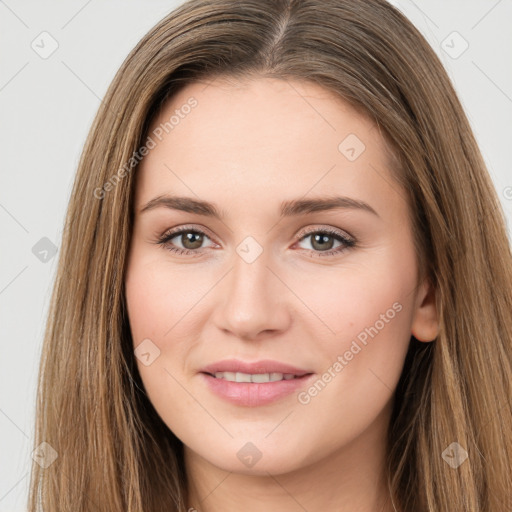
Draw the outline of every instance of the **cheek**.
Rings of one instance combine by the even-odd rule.
[[[186,314],[192,308],[190,302],[197,302],[200,296],[198,291],[193,292],[194,287],[176,272],[169,272],[161,262],[156,262],[150,258],[145,259],[142,253],[135,253],[132,262],[128,266],[125,283],[126,300],[136,362],[147,396],[165,423],[171,428],[182,423],[175,418],[186,418],[189,411],[194,409],[196,403],[182,388],[184,367],[191,344],[192,335],[188,321],[192,318]]]
[[[410,268],[394,263],[392,257],[388,257],[387,261],[381,260],[379,264],[345,268],[328,274],[319,279],[317,275],[294,277],[293,287],[309,306],[303,309],[302,320],[310,331],[305,335],[305,339],[313,339],[320,350],[331,358],[350,349],[354,340],[369,349],[371,340],[379,340],[379,346],[386,350],[388,342],[394,345],[402,338],[399,333],[406,333],[405,342],[409,340],[410,332],[412,301],[414,297],[414,265]],[[379,350],[376,346],[372,350],[365,350],[368,354]],[[292,283],[292,275],[286,282]]]
[[[304,291],[309,299],[308,304],[330,329],[321,329],[322,335],[316,337],[316,349],[322,353],[325,362],[318,379],[297,397],[304,410],[304,429],[308,424],[312,431],[325,428],[322,437],[326,450],[341,437],[328,428],[331,423],[343,425],[343,437],[345,441],[355,436],[372,423],[390,400],[399,379],[410,340],[413,309],[415,266],[395,265],[390,257],[387,262],[357,272],[353,269],[347,270],[346,275],[330,281],[330,292],[321,294],[312,284]]]
[[[343,313],[331,318],[336,334],[318,339],[318,347],[324,355],[325,365],[320,376],[322,381],[316,388],[310,390],[310,396],[315,396],[327,388],[332,392],[332,396],[325,395],[325,400],[339,401],[335,395],[357,407],[358,400],[363,399],[368,406],[370,402],[383,405],[390,396],[398,381],[411,335],[410,305],[399,299],[397,295],[393,294],[375,301],[371,306],[361,307],[354,296],[351,301],[337,303]]]
[[[191,370],[190,353],[198,350],[197,344],[201,337],[201,323],[209,317],[204,310],[208,303],[203,297],[214,286],[216,277],[211,277],[211,272],[197,272],[190,266],[171,265],[160,255],[156,255],[136,246],[128,265],[125,282],[125,290],[129,321],[138,369],[149,397],[159,411],[161,404],[168,404],[179,396],[180,405],[188,406],[187,395],[178,383],[184,381],[184,377],[188,378]],[[137,354],[150,352],[150,357],[145,359]]]
[[[193,274],[183,269],[174,269],[165,264],[165,260],[146,257],[141,250],[139,256],[136,252],[128,267],[125,284],[127,308],[133,340],[135,346],[146,338],[154,339],[162,350],[164,341],[175,337],[181,330],[182,322],[186,323],[189,318],[189,312],[200,300],[208,283],[195,281]]]

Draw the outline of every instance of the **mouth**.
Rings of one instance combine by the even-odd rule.
[[[269,375],[269,381],[286,379],[290,379],[296,377],[300,377],[313,372],[285,363],[272,360],[263,360],[250,362],[234,359],[219,361],[203,367],[200,371],[211,375],[216,378],[226,378],[226,380],[235,381],[239,373],[241,379],[245,379],[237,382],[260,382],[257,380],[253,381],[249,381],[247,376],[265,379],[265,375]],[[267,380],[262,381],[267,383]]]
[[[301,387],[305,387],[315,374],[313,372],[301,369],[287,364],[274,361],[263,361],[251,363],[235,360],[228,360],[215,363],[202,369],[199,373],[210,391],[217,396],[233,404],[240,406],[252,407],[264,405],[276,402],[298,391]]]
[[[286,380],[300,379],[312,374],[310,373],[299,375],[291,373],[280,373],[278,372],[253,374],[240,372],[214,372],[216,373],[201,372],[203,373],[217,379],[222,379],[230,382],[247,383],[256,383],[260,384],[263,383],[276,382]]]

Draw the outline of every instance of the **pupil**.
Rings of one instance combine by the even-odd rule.
[[[202,234],[198,233],[189,232],[184,234],[185,238],[182,237],[182,242],[184,246],[185,247],[189,249],[195,249],[200,247],[202,243]],[[187,246],[188,243],[192,244],[192,246]],[[196,238],[196,240],[195,241],[192,239]]]
[[[321,245],[328,241],[328,239],[333,238],[329,235],[319,234],[315,235],[314,236],[313,247],[316,243],[320,241],[320,245],[319,249],[324,250],[332,248],[332,239],[330,244],[329,247],[325,247],[325,245]]]

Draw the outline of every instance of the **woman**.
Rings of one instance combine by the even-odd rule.
[[[469,511],[512,511],[512,380],[511,363],[512,259],[502,210],[467,119],[443,67],[423,37],[401,13],[382,0],[226,1],[190,0],[168,15],[142,39],[120,68],[100,108],[83,151],[69,208],[42,358],[35,447],[45,442],[56,452],[48,464],[33,464],[29,510],[43,510],[204,511],[256,510]]]

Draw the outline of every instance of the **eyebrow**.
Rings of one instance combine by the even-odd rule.
[[[368,204],[363,201],[343,196],[328,197],[307,199],[296,199],[281,202],[280,213],[281,218],[296,216],[317,212],[339,209],[352,209],[365,211],[380,217],[378,213]],[[225,217],[225,214],[219,210],[215,204],[207,201],[195,199],[190,197],[163,195],[150,199],[140,210],[139,213],[143,213],[159,207],[163,207],[167,208],[214,218],[221,220]]]

